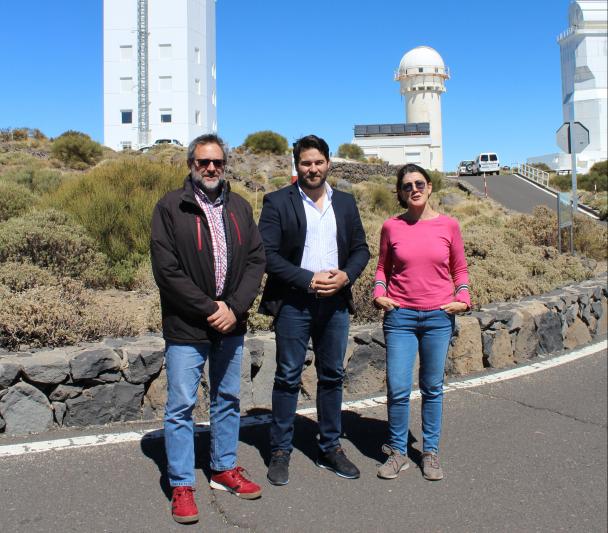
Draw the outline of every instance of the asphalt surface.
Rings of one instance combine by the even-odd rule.
[[[488,197],[503,205],[507,208],[514,211],[527,214],[531,214],[537,205],[543,205],[548,207],[554,211],[557,211],[557,201],[554,196],[523,179],[513,175],[494,175],[490,176],[486,176],[487,184]],[[484,180],[483,176],[460,176],[459,179],[472,185],[481,192],[484,192]]]
[[[208,433],[202,433],[196,440],[200,523],[182,527],[171,520],[162,440],[145,438],[140,442],[23,455],[0,459],[0,532],[137,532],[182,530],[280,532],[531,531],[606,531],[607,359],[605,350],[578,360],[523,377],[446,394],[441,456],[446,475],[442,482],[427,482],[415,465],[390,482],[376,478],[376,464],[382,458],[379,451],[387,432],[385,407],[344,413],[344,448],[363,473],[359,480],[345,480],[315,466],[315,422],[301,416],[298,420],[288,486],[271,487],[265,477],[268,452],[267,425],[241,429],[240,462],[265,489],[261,499],[247,502],[224,492],[213,492],[207,485]],[[414,464],[420,459],[420,400],[412,402],[410,455]],[[37,435],[35,440],[57,438],[55,433]]]

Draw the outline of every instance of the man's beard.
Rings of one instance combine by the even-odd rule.
[[[302,175],[303,176],[298,175],[298,183],[300,187],[304,189],[315,190],[325,186],[326,178],[327,180],[327,175],[323,175],[320,180],[318,184],[312,184],[305,179],[306,174]]]
[[[193,181],[195,185],[199,187],[204,193],[214,193],[221,189],[225,181],[224,177],[219,176],[215,184],[210,184],[205,182],[202,176],[192,171],[191,176]]]

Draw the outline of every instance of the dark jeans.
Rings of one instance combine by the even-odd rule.
[[[320,436],[319,445],[321,451],[325,452],[338,446],[341,432],[341,414],[342,392],[344,373],[343,362],[348,340],[349,316],[346,303],[340,295],[318,300],[312,295],[301,293],[291,296],[285,301],[275,322],[276,350],[277,369],[275,376],[272,398],[271,451],[292,450],[295,415],[308,342],[312,339],[317,375],[317,411]]]

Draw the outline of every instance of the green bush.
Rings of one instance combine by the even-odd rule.
[[[100,144],[94,141],[87,135],[77,131],[70,130],[65,132],[55,139],[52,144],[51,152],[54,157],[68,166],[78,169],[84,169],[97,163],[101,158],[103,152]]]
[[[34,205],[35,201],[34,197],[29,190],[22,186],[14,183],[0,181],[0,222],[24,213]]]
[[[337,152],[337,156],[343,158],[357,160],[364,160],[364,153],[360,146],[356,144],[352,143],[345,143],[340,145]]]
[[[443,187],[443,173],[433,170],[428,170],[427,172],[431,178],[433,191],[435,193],[440,191]]]
[[[280,155],[285,154],[288,148],[288,143],[286,138],[275,132],[268,130],[267,130],[249,134],[246,138],[244,142],[245,147],[255,153],[272,153]]]
[[[49,269],[58,276],[79,279],[90,286],[104,286],[109,282],[106,260],[103,255],[99,253],[94,241],[87,234],[85,229],[72,221],[65,213],[50,209],[10,219],[0,224],[0,261],[29,262],[37,266]]]
[[[552,170],[546,163],[538,162],[540,163],[531,163],[529,166],[546,172],[549,173],[553,172],[553,168]]]
[[[270,181],[271,185],[276,189],[279,189],[284,187],[290,184],[291,182],[291,177],[287,176],[276,176],[278,177],[271,178]]]
[[[119,286],[128,287],[133,281],[139,264],[149,253],[150,225],[153,208],[159,199],[167,192],[182,186],[186,171],[182,167],[153,162],[143,158],[132,157],[109,162],[90,170],[87,174],[64,183],[55,193],[49,196],[48,203],[54,207],[70,213],[78,223],[84,226],[102,251],[111,260],[113,273]]]
[[[368,188],[369,200],[372,211],[390,216],[399,210],[396,193],[385,185],[377,184],[371,184]]]
[[[55,170],[28,165],[29,166],[12,168],[6,171],[2,175],[2,180],[16,183],[23,186],[36,193],[44,194],[52,192],[57,189],[63,180],[63,176],[60,171]]]

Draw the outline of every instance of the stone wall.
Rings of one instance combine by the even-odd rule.
[[[93,344],[27,353],[0,353],[0,434],[13,435],[41,432],[55,427],[100,425],[117,422],[161,419],[166,397],[166,375],[163,366],[164,342],[159,336],[150,335],[136,338],[103,340]],[[449,375],[461,375],[489,368],[503,368],[521,363],[536,356],[573,348],[606,337],[608,316],[606,279],[605,275],[576,285],[564,287],[551,293],[514,302],[487,305],[478,311],[457,317],[455,334],[450,346],[446,371]],[[385,347],[381,324],[352,326],[346,360],[345,397],[385,393]],[[253,408],[269,407],[275,367],[273,334],[265,333],[246,337],[241,384],[241,409],[244,413]],[[312,351],[309,351],[302,379],[302,401],[314,400],[316,392],[316,382]],[[207,376],[203,376],[195,415],[197,419],[206,419],[208,404]]]

